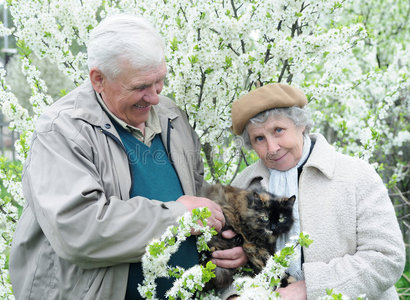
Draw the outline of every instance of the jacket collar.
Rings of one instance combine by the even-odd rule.
[[[336,163],[336,152],[332,146],[328,144],[326,140],[322,135],[318,133],[313,133],[315,134],[310,134],[310,138],[315,142],[313,149],[307,161],[304,166],[304,168],[314,168],[318,170],[326,176],[327,178],[332,179],[334,175]],[[243,179],[244,185],[242,186],[252,186],[254,182],[258,182],[263,187],[267,189],[269,185],[269,171],[260,159],[249,167],[249,171],[244,178],[241,178],[241,182]]]
[[[305,168],[311,167],[317,169],[327,177],[327,178],[332,179],[334,175],[335,171],[336,163],[336,156],[337,152],[335,150],[326,140],[320,133],[314,133],[309,135],[314,142],[315,140],[315,145],[304,167]]]
[[[89,79],[87,79],[83,84],[78,87],[79,91],[78,90],[77,96],[74,102],[74,110],[72,114],[72,118],[81,119],[95,126],[104,128],[104,125],[108,123],[108,124],[112,125],[109,118],[103,109],[100,105],[98,101],[94,90]]]

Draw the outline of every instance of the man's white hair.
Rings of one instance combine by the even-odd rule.
[[[129,64],[134,68],[140,70],[148,70],[160,66],[165,60],[165,45],[163,39],[150,23],[145,18],[127,14],[117,14],[106,18],[97,26],[91,31],[88,46],[88,67],[90,71],[93,68],[98,68],[103,74],[111,79],[115,79],[121,71],[121,64]]]

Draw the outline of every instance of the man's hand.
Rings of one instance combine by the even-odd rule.
[[[220,267],[227,268],[235,268],[243,266],[247,263],[248,259],[242,247],[238,246],[233,248],[224,250],[220,250],[213,252],[212,256],[213,256],[212,262]],[[222,236],[227,239],[230,239],[236,236],[235,232],[231,230],[227,230],[222,232]]]
[[[213,227],[219,232],[225,224],[225,218],[222,211],[221,207],[217,204],[211,200],[203,197],[199,197],[183,195],[175,201],[182,203],[186,207],[189,212],[196,208],[202,207],[206,207],[211,211],[211,216],[207,219],[208,223],[208,226]],[[192,232],[192,234],[199,234],[199,232]]]
[[[297,281],[294,283],[288,285],[287,287],[278,289],[277,292],[279,292],[281,299],[290,300],[305,300],[307,299],[306,290],[306,285],[304,280],[300,280],[302,281]]]

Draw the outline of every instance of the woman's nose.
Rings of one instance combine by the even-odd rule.
[[[272,153],[276,153],[280,148],[280,147],[276,139],[272,138],[271,138],[267,140],[268,144],[268,152]]]

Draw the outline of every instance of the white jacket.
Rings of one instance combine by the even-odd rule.
[[[401,276],[405,263],[405,250],[402,235],[395,215],[395,211],[382,180],[372,167],[364,161],[336,152],[320,134],[312,134],[311,138],[315,145],[304,167],[299,180],[299,210],[301,230],[310,235],[314,242],[309,248],[303,249],[304,261],[302,268],[305,276],[308,299],[315,299],[326,294],[326,288],[332,288],[336,292],[353,298],[365,294],[370,299],[399,299],[393,285]],[[239,174],[232,184],[237,187],[246,188],[259,184],[267,190],[269,181],[269,171],[260,160]]]

